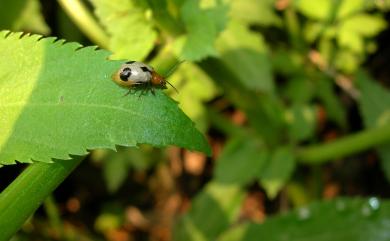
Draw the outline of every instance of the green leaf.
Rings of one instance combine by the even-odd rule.
[[[219,1],[218,0],[216,6],[211,8],[203,9],[199,6],[199,1],[195,0],[187,0],[182,4],[180,13],[182,21],[184,22],[187,34],[177,39],[175,43],[175,53],[183,59],[197,61],[205,58],[209,56],[215,56],[217,52],[215,51],[214,43],[218,34],[224,27],[226,20],[227,6]]]
[[[355,33],[365,37],[373,37],[383,30],[387,27],[386,21],[381,16],[377,16],[370,14],[365,14],[361,13],[363,14],[358,14],[348,18],[342,22],[340,31],[346,31]]]
[[[197,127],[202,131],[206,131],[208,126],[208,119],[207,119],[205,102],[206,102],[214,98],[217,93],[217,88],[214,84],[211,78],[198,67],[195,65],[190,63],[186,63],[181,65],[179,69],[170,77],[170,81],[172,84],[180,89],[180,93],[171,92],[174,99],[178,101],[181,109],[195,122]]]
[[[265,189],[267,193],[268,197],[272,199],[275,198],[278,193],[283,186],[288,180],[292,174],[295,168],[295,158],[292,152],[289,148],[285,147],[280,147],[272,154],[271,158],[265,166],[262,172],[260,173],[259,178],[261,184]]]
[[[221,35],[217,42],[217,47],[221,55],[221,59],[236,75],[243,84],[249,89],[259,90],[267,92],[271,92],[274,90],[274,86],[270,60],[267,51],[267,46],[261,34],[251,32],[248,27],[237,21],[231,21],[225,31]]]
[[[21,33],[11,33],[8,37],[8,32],[4,31],[0,33],[0,50],[3,60],[0,65],[0,125],[1,129],[0,144],[0,164],[10,164],[17,160],[21,162],[41,161],[50,162],[51,158],[68,159],[70,154],[83,155],[87,153],[87,149],[104,148],[114,149],[116,145],[135,146],[139,143],[146,143],[156,146],[176,145],[194,150],[211,153],[205,138],[195,129],[191,120],[182,113],[177,104],[160,91],[139,96],[139,92],[125,96],[126,90],[119,87],[109,77],[123,64],[118,61],[108,61],[107,58],[110,53],[102,50],[96,51],[95,47],[80,48],[80,44],[74,43],[64,44],[63,40],[55,42],[53,37],[39,40],[42,36],[36,35],[21,37]]]
[[[315,82],[316,86],[315,87],[317,91],[316,95],[317,95],[324,105],[326,112],[327,110],[327,115],[329,119],[333,121],[343,128],[346,127],[346,116],[345,109],[340,99],[335,92],[333,87],[333,83],[332,79],[327,78],[323,77],[324,78],[319,78],[319,80]]]
[[[319,0],[315,1],[309,0],[295,0],[294,2],[297,8],[301,13],[310,18],[318,20],[324,20],[329,19],[332,8],[332,1],[326,0]]]
[[[146,19],[144,9],[135,5],[135,0],[91,0],[96,9],[96,14],[111,36],[109,46],[110,44],[110,50],[114,52],[112,58],[115,59],[125,59],[142,60],[148,55],[153,48],[157,35],[150,20]]]
[[[220,233],[230,226],[237,216],[244,196],[244,194],[240,188],[236,185],[226,185],[214,182],[210,182],[202,192],[195,197],[192,204],[191,210],[181,218],[175,227],[174,234],[174,240],[181,241],[181,240],[192,241],[202,241],[215,240]]]
[[[389,239],[390,235],[390,202],[386,200],[382,201],[373,197],[368,199],[356,198],[340,198],[330,201],[323,201],[314,203],[307,207],[302,207],[288,213],[272,217],[268,219],[262,224],[248,223],[237,227],[224,233],[217,241],[252,241],[259,240],[260,236],[262,241],[280,241],[284,240],[295,241],[307,240],[326,241],[343,241],[347,240],[362,241],[372,240],[379,241],[384,241]]]
[[[390,92],[378,84],[373,81],[368,75],[360,71],[357,75],[357,82],[360,88],[361,92],[361,96],[359,101],[359,105],[360,111],[363,117],[364,123],[367,128],[371,128],[383,125],[390,122]],[[378,152],[381,158],[381,164],[384,172],[388,180],[390,180],[390,142],[379,147],[378,148]]]
[[[311,137],[314,133],[316,125],[316,117],[315,119],[316,109],[312,106],[300,104],[294,104],[291,108],[286,114],[286,118],[288,125],[289,135],[293,140],[297,141],[301,141]]]
[[[0,30],[3,29],[7,29],[16,30],[16,26],[15,26],[18,22],[26,6],[28,1],[26,0],[16,0],[12,1],[0,1]]]
[[[279,16],[275,12],[274,8],[275,2],[274,0],[231,0],[231,16],[235,19],[239,20],[242,22],[249,24],[257,24],[267,26],[281,26],[282,22]]]
[[[31,32],[38,33],[46,35],[50,33],[50,29],[48,25],[46,24],[43,16],[41,13],[41,5],[39,1],[37,0],[27,0],[26,6],[25,7],[19,19],[15,24],[14,26],[16,30],[24,30],[28,32]]]
[[[268,159],[268,153],[263,146],[263,145],[256,140],[252,140],[232,139],[225,147],[219,158],[218,158],[214,176],[214,178],[217,182],[234,184],[241,185],[245,185],[249,183],[255,179],[259,174],[263,168]]]

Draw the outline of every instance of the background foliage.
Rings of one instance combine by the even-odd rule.
[[[49,161],[53,158],[67,158],[69,154],[81,154],[98,147],[111,148],[116,144],[148,143],[157,146],[172,144],[208,152],[204,140],[173,102],[160,92],[141,99],[132,95],[124,101],[115,97],[125,91],[101,76],[114,71],[123,59],[140,60],[151,64],[163,75],[179,60],[186,60],[169,79],[180,92],[166,91],[195,123],[196,128],[207,136],[212,150],[212,157],[174,147],[160,149],[147,145],[136,148],[118,147],[116,152],[104,149],[95,149],[11,240],[303,240],[388,240],[390,160],[390,94],[388,90],[390,74],[387,64],[390,58],[388,25],[390,1],[344,0],[340,1],[280,0],[90,0],[61,0],[55,1],[19,0],[15,1],[0,1],[0,29],[54,36],[86,45],[96,45],[104,50],[97,51],[92,47],[77,49],[81,45],[32,36],[23,36],[1,32],[0,49],[3,56],[9,56],[0,65],[1,90],[0,105],[3,117],[8,103],[31,91],[35,83],[23,84],[25,79],[35,75],[41,85],[31,98],[33,110],[35,103],[53,104],[62,99],[54,93],[75,93],[72,103],[90,103],[124,107],[138,113],[139,119],[133,120],[130,114],[75,108],[66,113],[53,145],[40,153],[38,147],[53,140],[45,130],[33,137],[40,140],[36,148],[27,149],[19,140],[0,146],[0,164],[31,161]],[[4,189],[24,166],[20,164],[0,168],[0,188]],[[31,130],[31,114],[21,120],[13,139]],[[38,124],[41,116],[59,115],[61,109],[49,110],[43,106],[35,115]],[[95,123],[96,118],[111,123],[110,137],[100,136],[103,123]],[[85,127],[69,137],[67,125]],[[134,129],[140,130],[136,137],[125,134]],[[54,125],[49,118],[45,124],[49,129]],[[8,123],[6,118],[0,118],[3,128]],[[53,76],[60,76],[57,85]],[[172,134],[176,138],[174,143],[169,138]]]

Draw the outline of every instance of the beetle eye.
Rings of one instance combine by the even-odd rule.
[[[128,79],[131,75],[131,69],[129,68],[124,68],[120,73],[120,79],[123,81],[128,81]]]

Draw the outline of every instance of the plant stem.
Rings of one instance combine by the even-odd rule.
[[[64,10],[81,30],[84,34],[100,47],[103,48],[108,49],[108,45],[109,39],[105,32],[97,22],[92,15],[88,10],[84,4],[79,0],[58,0],[59,4],[61,5]]]
[[[352,134],[329,143],[316,145],[307,147],[303,147],[297,150],[297,154],[298,158],[301,162],[311,164],[318,163],[322,163],[329,160],[349,155],[378,145],[390,140],[390,123],[379,127],[365,130],[355,134]]]
[[[10,239],[21,227],[24,223],[40,205],[44,200],[72,171],[81,161],[84,157],[75,157],[70,160],[56,160],[55,163],[37,163],[29,165],[0,195],[0,241],[5,241]]]

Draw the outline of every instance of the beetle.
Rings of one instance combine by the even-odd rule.
[[[112,76],[113,81],[122,86],[129,89],[129,91],[126,95],[130,93],[133,88],[139,87],[143,88],[143,92],[141,94],[150,89],[154,95],[154,88],[167,89],[166,85],[168,84],[173,87],[176,92],[178,92],[176,88],[172,84],[167,81],[167,77],[164,77],[158,73],[150,66],[144,63],[136,61],[128,61],[123,64],[118,71],[115,72]],[[170,70],[171,74],[175,68],[182,62],[180,62]]]

